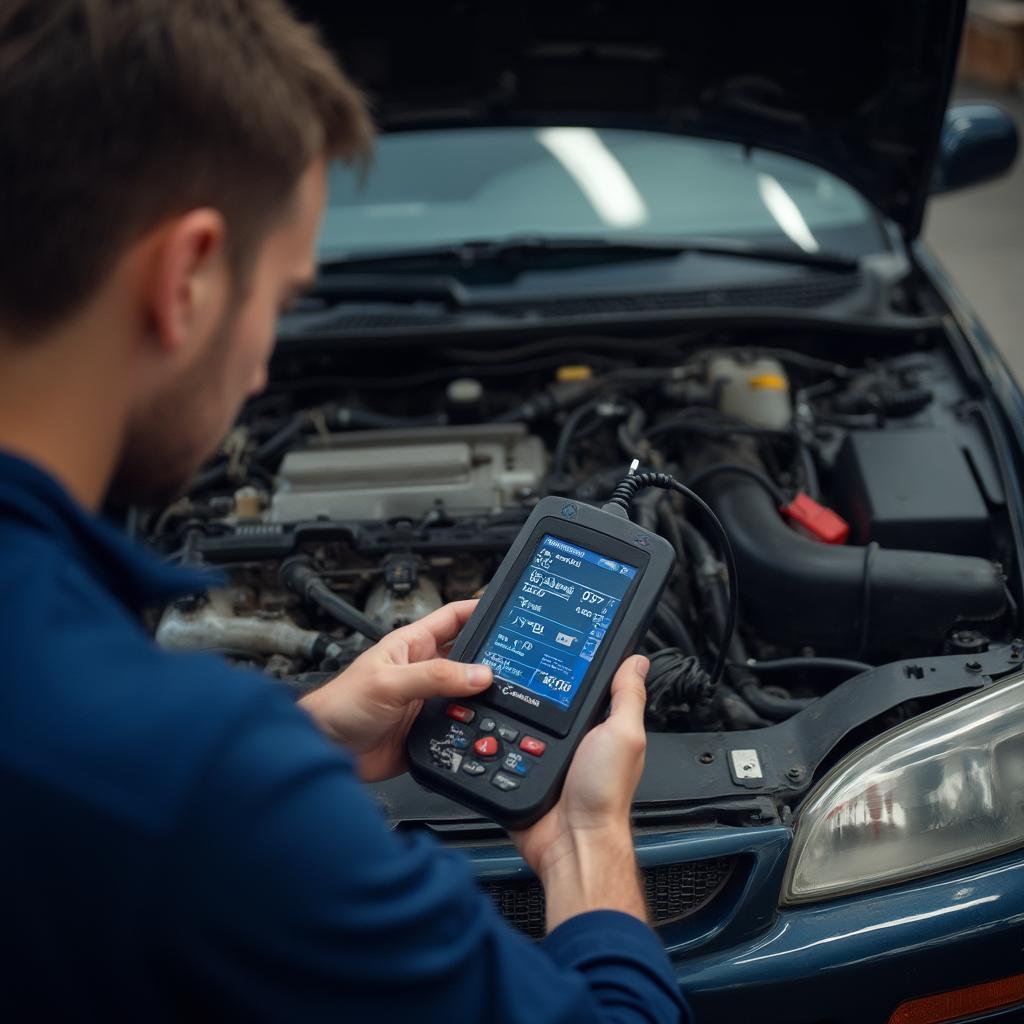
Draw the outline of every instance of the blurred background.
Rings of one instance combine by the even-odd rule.
[[[1024,382],[1024,157],[1020,157],[1012,173],[991,183],[931,200],[924,235],[1003,352],[1019,381]],[[955,100],[985,99],[999,104],[1014,118],[1024,139],[1024,3],[1019,0],[971,3],[965,28]]]

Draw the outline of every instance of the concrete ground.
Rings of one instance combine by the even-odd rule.
[[[983,99],[997,103],[1014,116],[1022,141],[1022,152],[1013,171],[1004,178],[930,201],[926,217],[924,237],[965,295],[1003,353],[1019,381],[1024,382],[1024,95],[992,92],[982,87],[961,83],[956,88],[956,100]]]

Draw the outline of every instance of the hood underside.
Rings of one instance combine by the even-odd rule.
[[[547,124],[642,128],[723,139],[784,152],[819,165],[851,183],[912,238],[919,231],[953,73],[964,10],[964,0],[862,2],[854,5],[699,5],[575,0],[560,4],[518,3],[490,4],[475,0],[451,0],[412,7],[384,2],[362,8],[302,0],[295,7],[320,25],[349,71],[370,96],[379,125],[387,131],[434,126]]]

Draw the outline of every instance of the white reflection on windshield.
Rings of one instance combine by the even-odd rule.
[[[793,199],[774,176],[760,172],[757,177],[759,194],[764,204],[782,231],[798,246],[806,252],[818,252],[820,247],[802,214]]]
[[[555,157],[573,179],[602,220],[610,226],[621,228],[635,227],[648,221],[648,211],[643,199],[623,166],[593,129],[578,127],[568,128],[547,128],[536,131],[537,141]]]

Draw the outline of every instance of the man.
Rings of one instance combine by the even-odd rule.
[[[299,707],[267,681],[205,656],[170,655],[155,648],[141,625],[140,611],[202,584],[134,547],[98,516],[106,497],[149,502],[174,494],[216,446],[246,398],[263,388],[277,314],[312,278],[327,158],[360,159],[373,137],[362,100],[309,29],[296,23],[280,0],[0,0],[0,235],[5,263],[0,278],[0,628],[4,640],[0,716],[0,886],[4,908],[0,1001],[1,1018],[326,1020],[670,1021],[684,1013],[668,961],[645,922],[628,821],[630,800],[643,765],[644,658],[630,658],[616,676],[611,715],[581,745],[559,805],[515,842],[546,887],[549,936],[537,947],[507,927],[476,887],[464,859],[427,839],[395,836],[359,784],[403,771],[402,739],[423,698],[475,694],[491,683],[488,669],[447,662],[440,654],[470,613],[471,602],[452,605],[388,637]]]

